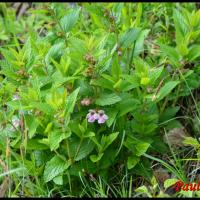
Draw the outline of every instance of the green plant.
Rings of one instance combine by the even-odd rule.
[[[8,3],[0,3],[0,25],[1,29],[0,44],[0,154],[8,168],[7,172],[0,171],[0,180],[3,181],[3,177],[8,174],[13,181],[9,186],[8,196],[81,196],[85,195],[107,197],[112,194],[116,196],[120,195],[130,197],[134,195],[133,188],[133,177],[141,177],[146,181],[156,185],[153,175],[152,160],[162,164],[179,179],[186,180],[185,175],[178,158],[173,154],[175,165],[169,164],[158,157],[163,154],[173,152],[163,141],[164,133],[183,124],[180,115],[182,111],[181,102],[185,98],[190,99],[195,106],[193,110],[196,120],[199,120],[198,100],[194,93],[199,87],[199,41],[200,11],[193,10],[194,4],[177,4],[165,3],[162,8],[157,4],[136,3],[138,4],[112,3],[92,4],[88,3],[62,4],[56,3],[40,4],[34,3],[31,9],[18,20],[14,9]],[[124,188],[120,189],[110,183],[116,173],[120,173],[123,168],[131,174],[129,189]],[[86,187],[87,176],[95,178],[95,189]],[[153,185],[153,193],[146,193],[150,196],[156,196]],[[139,188],[146,191],[145,186]]]

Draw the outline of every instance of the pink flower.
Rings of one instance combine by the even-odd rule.
[[[85,106],[89,106],[92,102],[90,98],[85,98],[81,101],[81,105]]]
[[[98,123],[101,124],[105,123],[105,122],[108,118],[108,117],[104,112],[103,110],[99,110],[98,113]]]
[[[88,122],[92,123],[96,120],[98,119],[98,115],[95,110],[89,110],[89,112],[86,117],[88,120]]]
[[[105,122],[108,118],[108,117],[103,110],[99,110],[97,114],[95,110],[89,110],[89,112],[86,117],[88,120],[88,122],[92,123],[96,121],[94,120],[98,120],[98,123],[101,124],[105,123]]]

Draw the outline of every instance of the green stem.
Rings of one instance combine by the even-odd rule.
[[[166,106],[168,101],[168,97],[166,97],[164,102],[160,110],[160,114],[163,113],[164,110]]]
[[[68,139],[66,140],[67,146],[67,153],[70,161],[72,159],[71,156],[69,148],[69,144]]]
[[[135,47],[135,42],[134,42],[131,54],[130,60],[128,66],[129,66],[128,69],[128,74],[129,74],[131,66],[133,59]]]
[[[130,53],[130,49],[128,47],[127,52],[127,62],[129,61]],[[126,68],[127,74],[129,70],[129,63],[127,63],[127,67]]]
[[[174,107],[178,99],[178,95],[180,91],[181,87],[181,85],[179,83],[176,93],[176,97],[173,102],[172,105]]]

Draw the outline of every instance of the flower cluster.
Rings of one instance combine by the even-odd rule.
[[[89,106],[92,102],[93,101],[89,98],[85,98],[81,101],[81,105],[85,106]]]
[[[91,109],[90,111],[89,109],[89,112],[86,117],[87,117],[88,121],[88,122],[92,123],[95,122],[96,119],[100,125],[101,124],[105,123],[105,122],[108,118],[108,117],[103,110],[99,110],[97,113],[96,111]]]

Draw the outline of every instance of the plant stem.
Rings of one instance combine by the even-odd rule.
[[[128,66],[129,66],[128,69],[128,74],[129,74],[131,66],[133,59],[135,47],[135,42],[134,42],[132,50],[131,55]]]

